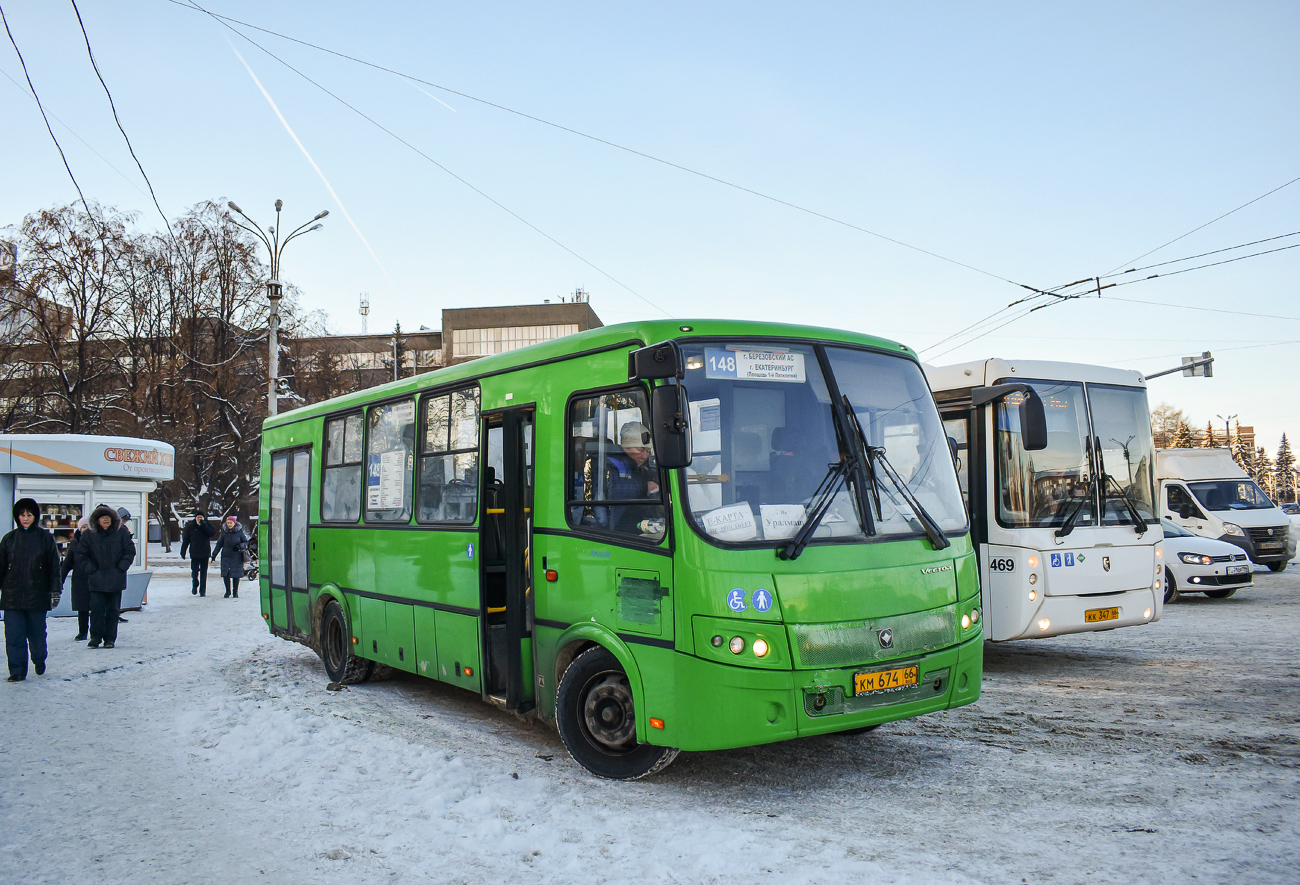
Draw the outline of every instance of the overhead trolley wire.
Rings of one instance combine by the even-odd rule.
[[[20,62],[31,93],[35,99],[49,133],[59,152],[65,168],[75,188],[84,207],[90,214],[90,207],[71,169],[67,158],[57,138],[54,134],[44,107],[32,81],[24,59],[10,28],[2,6],[0,6],[0,22],[3,22],[8,37]]]
[[[126,143],[129,151],[148,187],[152,201],[163,220],[168,233],[175,241],[175,235],[171,227],[170,222],[159,203],[152,184],[143,166],[135,152],[130,139],[120,120],[111,92],[99,70],[81,14],[75,0],[69,0],[76,15],[85,43],[89,59],[93,69],[107,96],[115,122]]]
[[[167,0],[173,4],[205,13],[229,27],[233,23],[416,83],[422,84],[465,99],[592,141],[789,208],[995,279],[1033,291],[1037,289],[990,271],[880,233],[850,222],[757,190],[556,122],[485,99],[373,62],[237,19],[206,10],[194,0]]]
[[[170,2],[203,12],[246,41],[359,116],[494,205],[577,259],[665,315],[671,317],[670,313],[597,265],[506,206],[411,143],[270,51],[225,21],[225,17],[209,11],[193,0],[181,3],[176,0]]]

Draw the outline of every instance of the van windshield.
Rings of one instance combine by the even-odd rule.
[[[1249,480],[1219,480],[1189,483],[1189,488],[1202,506],[1211,511],[1253,510],[1274,508],[1274,504],[1254,482]]]

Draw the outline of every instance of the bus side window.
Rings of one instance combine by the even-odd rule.
[[[361,495],[362,419],[360,412],[327,421],[325,427],[326,447],[322,485],[321,520],[336,522],[356,522],[360,515]]]
[[[366,521],[408,522],[412,514],[412,464],[415,445],[415,409],[413,400],[408,398],[368,409],[369,431],[367,438]]]
[[[427,397],[422,401],[418,483],[417,520],[422,523],[473,523],[478,510],[479,393],[477,389],[466,389]]]
[[[665,529],[665,511],[660,490],[662,479],[656,465],[647,427],[649,412],[644,390],[631,389],[576,399],[570,403],[569,438],[571,489],[568,510],[569,524],[596,528],[655,541],[662,539]]]

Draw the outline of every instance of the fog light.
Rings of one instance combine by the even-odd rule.
[[[1198,584],[1202,581],[1201,580],[1199,576],[1195,576],[1190,579],[1191,583]]]
[[[1037,583],[1038,577],[1036,573],[1031,573],[1029,577],[1029,583],[1032,585]]]
[[[1032,602],[1037,600],[1037,594],[1036,590],[1031,590],[1029,593],[1029,600]]]
[[[763,638],[758,638],[753,642],[752,649],[756,657],[765,657],[769,650],[768,644]]]
[[[961,620],[961,626],[963,630],[968,629],[971,625],[971,620],[969,614],[963,614]]]
[[[1150,619],[1152,615],[1152,609],[1148,608],[1144,610],[1143,616],[1144,620],[1146,619]]]
[[[711,642],[712,646],[716,648],[720,648],[723,644],[723,637],[720,635],[716,635],[712,637]]]
[[[745,647],[745,640],[741,636],[737,636],[730,639],[729,648],[732,653],[738,655],[744,651]]]
[[[1051,625],[1050,619],[1046,618],[1042,618],[1036,623],[1041,632],[1049,629]]]

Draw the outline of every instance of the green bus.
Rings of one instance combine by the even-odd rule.
[[[735,748],[817,734],[867,731],[883,723],[970,703],[980,696],[983,643],[977,570],[951,451],[916,354],[902,345],[856,333],[775,323],[678,319],[607,326],[404,379],[271,417],[264,423],[260,491],[261,610],[272,634],[313,647],[335,683],[358,683],[394,668],[459,686],[506,710],[554,724],[573,759],[597,776],[631,780],[661,770],[682,750]]]

